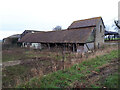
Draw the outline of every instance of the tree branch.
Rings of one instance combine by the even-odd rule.
[[[114,21],[115,25],[120,29],[120,26],[118,25],[118,21]]]

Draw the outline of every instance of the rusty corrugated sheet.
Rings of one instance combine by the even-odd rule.
[[[45,32],[31,33],[26,34],[20,41],[21,42],[33,42],[48,43],[85,43],[88,38],[89,37],[91,33],[94,28],[95,27],[90,27],[88,28],[73,29],[68,30],[54,31]]]

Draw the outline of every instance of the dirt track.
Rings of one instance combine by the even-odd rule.
[[[3,68],[7,66],[12,66],[20,64],[22,62],[19,60],[15,60],[17,61],[10,61],[2,63],[2,66]]]

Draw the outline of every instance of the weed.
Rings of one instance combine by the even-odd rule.
[[[99,56],[93,59],[89,59],[80,63],[81,64],[76,64],[71,67],[71,68],[63,70],[60,70],[56,72],[52,73],[40,78],[41,79],[35,79],[37,78],[32,79],[38,84],[34,84],[34,87],[38,87],[38,85],[43,88],[57,87],[60,88],[58,87],[62,88],[69,87],[69,85],[77,80],[78,80],[82,81],[80,82],[85,81],[85,79],[87,75],[88,74],[92,72],[90,71],[95,71],[99,72],[99,69],[96,69],[96,68],[101,66],[107,63],[113,59],[118,57],[117,53],[118,54],[119,53],[115,50],[113,51],[108,54],[101,56]],[[21,85],[17,87],[28,87],[30,86],[27,84],[30,83],[32,82],[29,82],[27,83],[22,86]],[[91,87],[98,88],[98,86],[94,86],[94,85]],[[115,80],[117,79],[116,77]]]
[[[113,74],[112,74],[106,78],[105,82],[102,84],[106,87],[111,88],[118,88],[118,84],[119,86],[118,81],[119,83],[118,78],[119,74],[117,73]]]
[[[3,70],[2,77],[3,75],[2,80],[3,86],[9,86],[10,85],[15,86],[15,84],[13,84],[17,81],[21,81],[24,82],[24,77],[25,79],[24,75],[25,76],[29,73],[25,72],[29,70],[29,69],[30,68],[19,65],[15,65],[17,66],[11,66],[7,67],[4,69]],[[20,79],[20,77],[21,77],[21,78]],[[10,84],[10,82],[11,82],[11,83]]]

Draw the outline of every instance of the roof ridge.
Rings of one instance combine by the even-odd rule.
[[[95,17],[86,19],[78,20],[77,20],[72,23],[76,22],[88,20],[94,19],[98,19],[102,18],[100,15],[99,17]]]
[[[42,32],[30,33],[30,34],[43,33],[55,32],[64,31],[76,30],[77,29],[77,30],[80,29],[89,28],[93,28],[95,26],[90,26],[92,27],[86,27],[76,28],[70,29],[66,29],[54,31],[46,31]]]

